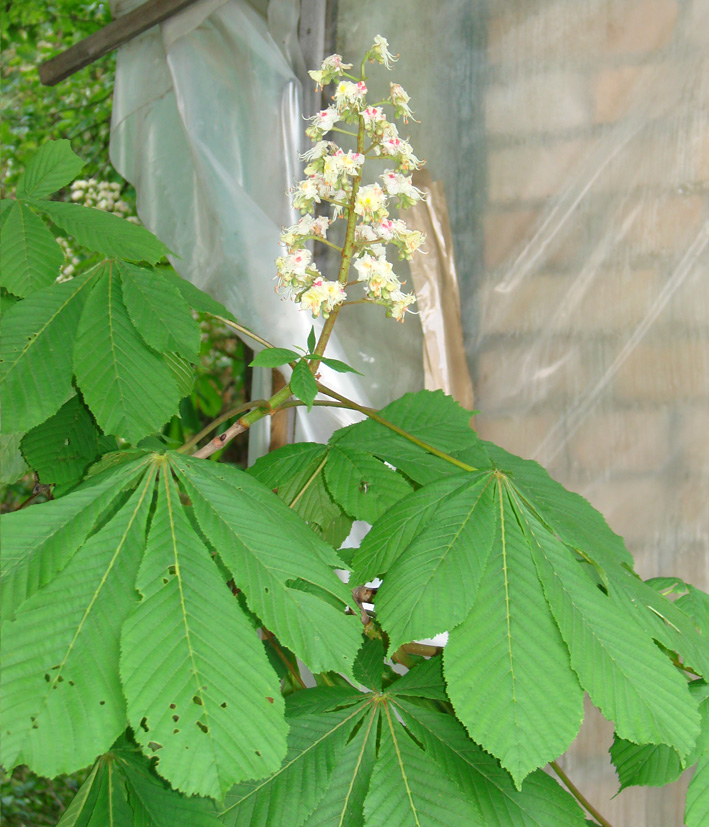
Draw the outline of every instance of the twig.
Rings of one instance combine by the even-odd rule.
[[[273,647],[279,657],[286,666],[288,670],[295,679],[302,689],[306,689],[307,687],[298,671],[288,659],[283,651],[274,635],[269,630],[262,626],[265,635],[269,642]]]
[[[256,408],[269,408],[269,404],[268,400],[262,399],[256,399],[233,408],[221,415],[206,426],[197,434],[177,449],[179,453],[185,453],[198,443],[212,431],[224,422],[230,419],[237,414]]]
[[[551,761],[550,766],[562,781],[569,791],[586,810],[590,814],[597,820],[602,827],[614,827],[611,823],[601,815],[577,788],[557,763],[556,761]]]

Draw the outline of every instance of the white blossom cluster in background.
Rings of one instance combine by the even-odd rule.
[[[88,207],[93,207],[125,219],[133,224],[141,224],[136,215],[128,215],[131,211],[130,205],[121,199],[121,184],[117,182],[98,181],[95,177],[87,180],[78,180],[71,183],[70,196],[72,201]],[[60,271],[59,281],[65,281],[74,277],[81,262],[76,250],[66,238],[58,237],[56,240],[64,252],[65,262]]]
[[[306,243],[313,238],[327,243],[327,231],[338,218],[350,218],[351,210],[356,220],[351,262],[364,289],[365,300],[385,306],[388,316],[400,321],[416,299],[414,293],[406,293],[386,256],[388,244],[398,249],[398,259],[411,259],[425,241],[425,234],[408,228],[403,220],[390,218],[389,208],[393,205],[403,210],[421,200],[423,193],[412,184],[411,174],[422,165],[408,141],[400,136],[396,125],[387,119],[385,107],[393,107],[393,118],[402,118],[405,123],[412,117],[408,95],[400,85],[391,83],[388,99],[368,105],[366,81],[348,74],[353,65],[344,63],[341,55],[332,55],[324,60],[320,69],[309,72],[320,88],[336,81],[332,105],[313,116],[306,133],[315,146],[301,157],[307,162],[306,177],[291,190],[292,205],[303,215],[297,224],[282,231],[281,239],[287,253],[276,260],[279,285],[314,316],[328,317],[334,308],[347,300],[345,272],[338,281],[326,281],[315,265]],[[333,131],[355,135],[345,124],[354,124],[366,141],[359,151],[346,150],[324,136]],[[388,51],[387,40],[378,34],[364,61],[378,62],[390,70],[396,58]],[[360,185],[363,164],[375,158],[389,163],[373,184]],[[314,217],[315,205],[330,204],[330,216]]]

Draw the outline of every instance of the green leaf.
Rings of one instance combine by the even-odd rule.
[[[680,775],[683,769],[680,757],[674,749],[664,744],[639,745],[616,736],[610,750],[611,759],[617,771],[621,786],[620,790],[636,785],[645,786],[661,786],[674,782]]]
[[[299,827],[316,806],[325,793],[329,781],[350,734],[363,713],[361,706],[323,714],[304,715],[289,719],[288,751],[280,769],[270,777],[237,785],[226,797],[222,820],[229,827],[269,827],[286,824]]]
[[[577,733],[583,718],[583,693],[569,664],[569,653],[550,612],[517,514],[501,484],[496,482],[495,500],[498,511],[498,532],[471,611],[463,623],[451,630],[444,652],[444,671],[449,695],[458,716],[475,742],[497,757],[511,775],[518,789],[528,774],[564,752]]]
[[[189,306],[172,280],[163,275],[160,270],[141,267],[119,261],[116,266],[120,275],[124,301],[133,324],[147,344],[159,352],[174,352],[195,362],[199,353],[201,337],[199,325],[193,317]]]
[[[498,468],[502,469],[510,479],[519,496],[531,510],[567,544],[592,556],[610,573],[616,571],[621,563],[633,566],[633,559],[625,547],[623,540],[609,528],[603,516],[580,495],[569,491],[550,477],[547,471],[534,461],[522,459],[490,443],[485,443],[488,454]]]
[[[292,393],[300,400],[306,404],[308,410],[311,410],[313,402],[318,392],[316,381],[311,372],[306,361],[302,360],[298,362],[293,370],[290,385]]]
[[[117,745],[98,759],[91,772],[57,826],[62,827],[120,827],[139,824],[154,827],[219,827],[215,805],[210,800],[184,796],[170,788],[165,781],[158,777],[145,757],[122,737]]]
[[[468,473],[451,476],[430,484],[401,500],[375,523],[354,555],[352,583],[363,583],[384,575],[414,538],[423,531],[432,518],[441,502],[467,486],[470,478]]]
[[[257,367],[274,368],[299,359],[301,355],[293,350],[277,347],[265,349],[256,354],[249,367]]]
[[[142,457],[136,461],[93,477],[67,496],[3,516],[0,521],[2,525],[2,600],[3,618],[12,620],[18,608],[30,597],[49,583],[57,572],[65,566],[98,524],[105,509],[144,470],[146,458]]]
[[[361,626],[356,617],[345,615],[344,610],[352,596],[331,569],[338,559],[330,547],[317,538],[298,517],[265,487],[248,475],[235,468],[171,454],[170,461],[177,472],[193,505],[195,515],[203,532],[215,548],[232,575],[236,586],[244,592],[249,607],[279,639],[315,672],[334,670],[350,673],[361,639]],[[296,588],[299,578],[323,592],[323,597]],[[333,598],[341,602],[342,611],[335,609],[327,600]]]
[[[146,347],[131,322],[122,299],[120,280],[112,263],[103,264],[101,277],[90,296],[76,336],[76,348],[74,362],[77,381],[87,404],[104,432],[126,438],[135,443],[143,437],[156,431],[176,412],[179,404],[179,392],[174,378],[167,364],[152,350]]]
[[[682,596],[676,601],[674,605],[692,618],[699,633],[705,640],[705,648],[709,640],[709,594],[691,584],[687,584],[687,594]]]
[[[221,799],[234,782],[276,771],[285,753],[287,727],[283,718],[283,703],[277,678],[268,662],[264,647],[217,570],[209,552],[191,526],[165,462],[161,466],[158,501],[137,583],[142,599],[125,622],[121,640],[121,674],[128,706],[128,717],[139,743],[158,754],[157,770],[180,791]],[[214,619],[219,618],[219,634],[215,634]]]
[[[421,531],[415,535],[390,567],[376,597],[377,619],[390,636],[389,653],[394,652],[404,643],[452,629],[466,618],[475,602],[496,533],[499,507],[495,497],[495,485],[490,474],[467,474],[466,484],[440,501]]]
[[[279,498],[304,520],[315,533],[337,549],[350,533],[352,521],[333,500],[324,481],[324,471],[328,453],[327,446],[316,443],[298,443],[280,448],[260,458],[247,472],[278,494]]]
[[[20,450],[20,444],[23,437],[23,433],[3,433],[0,434],[0,484],[8,485],[14,483],[23,476],[30,470],[26,463]]]
[[[378,717],[374,708],[343,751],[332,775],[326,792],[315,809],[304,823],[305,827],[364,827],[364,819],[363,806],[376,758],[376,729],[373,725]]]
[[[316,336],[315,331],[313,326],[311,326],[311,329],[307,339],[307,348],[309,353],[312,353],[316,346]]]
[[[195,369],[189,361],[174,353],[162,353],[162,359],[169,369],[177,385],[179,395],[181,400],[190,395],[194,386],[195,376]],[[218,397],[220,405],[221,409],[221,397]]]
[[[42,483],[66,483],[79,479],[90,462],[94,460],[98,453],[98,434],[91,415],[79,396],[75,395],[62,406],[59,411],[45,422],[28,432],[22,440],[22,451],[33,469],[37,472]]]
[[[353,668],[353,676],[363,685],[378,692],[382,692],[382,677],[384,662],[384,650],[382,640],[365,638],[363,645],[359,652]]]
[[[397,824],[403,827],[450,827],[454,825],[484,825],[477,807],[471,800],[465,798],[462,792],[427,752],[421,749],[395,720],[387,705],[382,705],[382,725],[378,759],[372,774],[369,791],[364,804],[365,822],[368,827],[390,827]]]
[[[345,373],[350,372],[362,376],[363,374],[352,367],[341,361],[334,359],[324,357],[320,357],[320,359],[323,364],[339,373]]]
[[[436,656],[422,662],[410,670],[387,689],[388,694],[399,696],[414,696],[447,702],[448,698],[445,688],[442,669],[442,657]]]
[[[684,758],[692,748],[699,730],[697,707],[689,694],[685,681],[633,617],[632,606],[612,582],[610,595],[605,595],[595,584],[569,550],[541,526],[529,513],[524,512],[531,551],[548,601],[571,656],[571,665],[594,703],[614,723],[619,737],[641,744],[665,744],[674,747]]]
[[[215,299],[210,295],[179,275],[171,268],[162,268],[166,278],[177,287],[190,308],[198,312],[207,313],[214,316],[220,316],[235,322],[236,320],[232,313],[220,302]]]
[[[388,509],[412,491],[411,485],[400,475],[371,454],[357,449],[333,445],[330,450],[324,471],[326,483],[334,499],[350,516],[373,524]]]
[[[24,297],[54,283],[58,276],[64,257],[61,249],[52,235],[44,224],[26,205],[18,201],[10,209],[4,223],[0,237],[0,257],[2,261],[2,285],[17,296]]]
[[[3,429],[8,432],[24,432],[38,425],[58,410],[72,394],[72,344],[87,296],[94,284],[95,270],[66,283],[53,285],[37,292],[12,307],[3,318],[1,343],[2,361],[0,365],[0,397],[3,414]]]
[[[52,222],[71,236],[82,246],[107,256],[129,261],[145,261],[153,265],[171,251],[151,233],[144,228],[115,215],[98,209],[65,202],[47,201],[32,201],[32,205],[46,214]]]
[[[397,708],[407,726],[445,773],[481,811],[483,824],[498,827],[580,827],[584,824],[583,813],[572,797],[541,769],[528,776],[519,791],[515,788],[508,774],[494,758],[469,739],[462,725],[452,716],[405,702],[397,702]]]
[[[688,787],[686,800],[685,821],[686,827],[705,827],[709,818],[709,694],[707,690],[707,685],[703,682],[695,681],[690,686],[690,691],[697,690],[695,697],[700,698],[700,710],[702,721],[700,735],[692,755],[688,759],[688,763],[697,762],[696,769]]]
[[[80,172],[84,166],[84,162],[71,149],[69,141],[63,139],[43,144],[29,162],[17,184],[16,191],[17,198],[26,199],[32,198],[39,199],[44,198],[69,184]]]
[[[2,763],[9,768],[25,762],[37,773],[51,777],[86,766],[99,753],[107,750],[125,728],[126,712],[118,674],[119,638],[121,628],[136,599],[134,584],[144,543],[154,475],[151,469],[122,508],[76,552],[60,574],[21,605],[15,621],[2,623],[3,668],[2,673]]]
[[[470,425],[471,413],[441,391],[422,391],[405,395],[379,411],[382,417],[427,444],[474,468],[490,468],[490,462],[482,443]],[[460,473],[460,466],[434,455],[388,428],[372,420],[367,420],[337,431],[331,439],[331,444],[356,448],[370,452],[393,465],[415,481],[423,484],[437,481],[443,476]]]

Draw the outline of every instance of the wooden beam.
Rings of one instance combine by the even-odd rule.
[[[162,22],[198,0],[148,0],[139,7],[113,21],[98,31],[51,59],[40,64],[39,69],[40,80],[43,85],[53,86],[152,27]]]

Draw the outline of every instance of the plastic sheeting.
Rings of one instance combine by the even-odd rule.
[[[302,63],[295,33],[299,4],[288,0],[276,0],[268,6],[268,21],[244,0],[203,0],[158,27],[151,30],[119,49],[110,153],[115,167],[136,187],[138,215],[178,256],[171,261],[181,275],[221,300],[243,324],[279,346],[303,345],[313,319],[274,294],[275,259],[281,252],[278,243],[281,227],[296,223],[286,192],[301,177],[298,156],[305,140],[300,101],[301,85],[295,73]],[[327,354],[347,361],[367,376],[367,388],[354,376],[337,374],[323,367],[323,381],[366,404],[381,406],[402,393],[422,386],[420,326],[416,317],[409,318],[403,330],[385,317],[382,309],[357,306],[343,310]],[[341,409],[319,409],[297,421],[299,438],[324,440],[336,428],[355,420],[357,415]],[[258,371],[256,397],[268,395],[269,372]],[[258,455],[267,445],[267,433],[257,440],[251,434],[250,447]],[[127,13],[139,0],[113,3],[114,14]],[[375,367],[375,358],[383,352],[389,359]]]
[[[481,435],[547,466],[557,479],[586,496],[626,540],[643,577],[674,573],[709,589],[709,62],[709,2],[698,0],[455,0],[438,5],[405,0],[338,3],[338,51],[355,55],[380,31],[401,55],[396,74],[410,94],[420,126],[410,130],[433,178],[443,180],[448,197],[463,311],[463,328]],[[615,826],[680,827],[686,778],[671,791],[629,789],[609,803],[619,785],[606,755],[613,728],[593,713],[564,763],[572,778]]]

